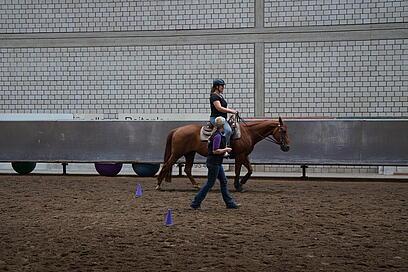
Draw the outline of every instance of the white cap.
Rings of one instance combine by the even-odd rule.
[[[226,121],[224,117],[220,116],[216,118],[215,119],[215,126],[218,128],[223,127]]]

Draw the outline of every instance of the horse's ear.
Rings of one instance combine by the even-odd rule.
[[[283,126],[283,122],[281,117],[279,115],[279,123],[282,127]]]

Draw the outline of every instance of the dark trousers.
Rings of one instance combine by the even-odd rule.
[[[205,198],[207,194],[211,189],[214,185],[217,178],[218,178],[223,199],[227,207],[236,205],[228,191],[227,184],[227,179],[222,165],[216,165],[207,163],[208,173],[208,179],[206,183],[200,190],[194,198],[191,205],[194,207],[200,207],[201,203]]]

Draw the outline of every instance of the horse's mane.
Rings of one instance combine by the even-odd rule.
[[[270,121],[274,122],[278,122],[278,121],[271,119],[258,119],[254,120],[248,120],[244,122],[246,123],[242,122],[239,124],[242,125],[246,127],[251,127],[259,124],[263,122]]]

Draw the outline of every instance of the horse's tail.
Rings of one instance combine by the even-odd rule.
[[[164,157],[164,163],[166,163],[169,158],[170,158],[172,149],[172,143],[173,135],[176,129],[174,129],[168,134],[167,138],[165,150]]]
[[[158,175],[158,185],[159,187],[162,181],[162,180],[166,178],[166,181],[171,181],[172,169],[172,165],[169,165],[169,160],[171,156],[172,150],[172,145],[173,135],[176,129],[173,129],[168,135],[167,137],[165,150],[164,157],[164,164]]]

